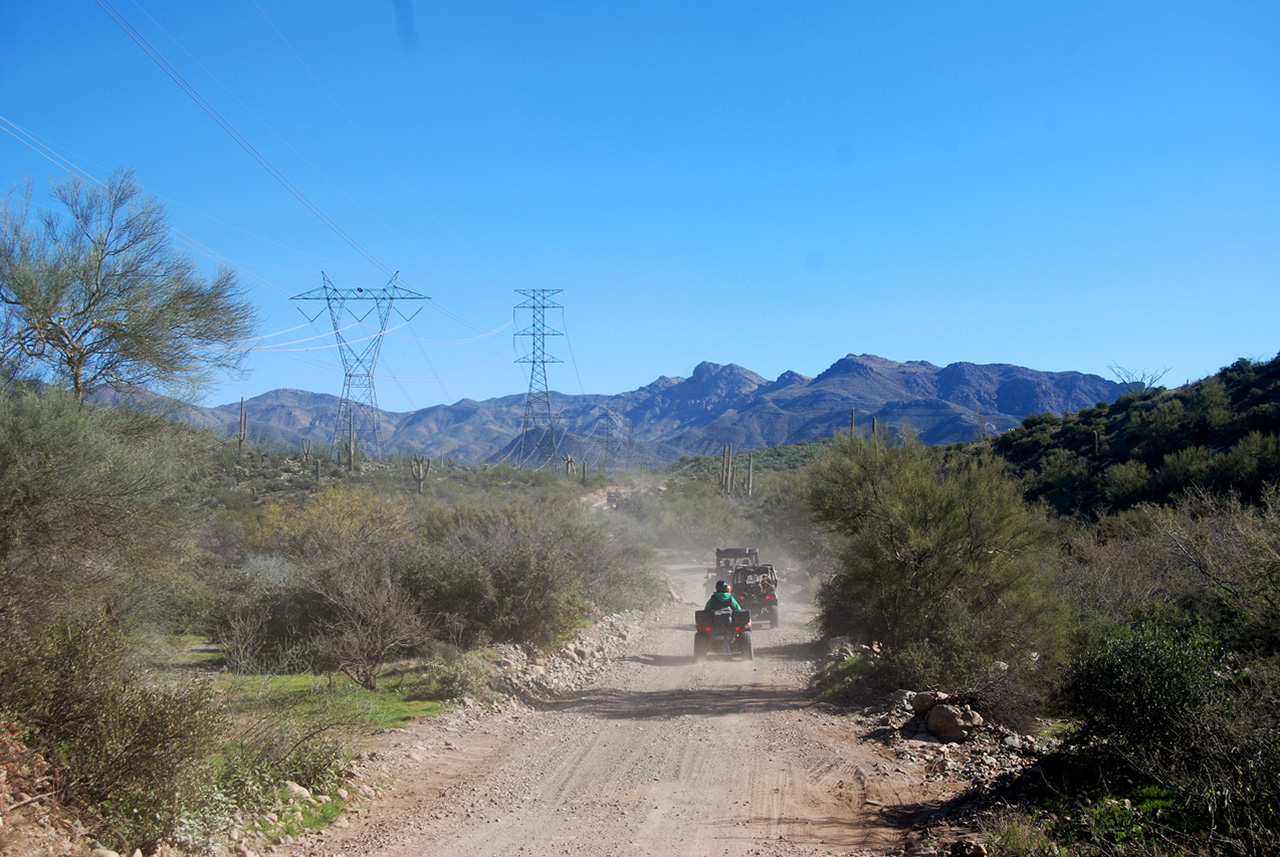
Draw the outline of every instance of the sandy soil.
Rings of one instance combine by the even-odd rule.
[[[272,849],[281,854],[331,857],[365,855],[435,855],[439,857],[503,855],[697,855],[781,855],[882,854],[904,846],[905,830],[889,824],[941,797],[947,788],[904,770],[883,745],[862,740],[847,719],[812,705],[805,692],[814,643],[809,611],[791,600],[783,628],[755,631],[756,659],[748,663],[717,658],[692,662],[692,605],[704,600],[705,568],[674,569],[674,579],[687,604],[671,606],[627,639],[621,653],[590,685],[530,707],[514,706],[481,715],[468,709],[382,737],[362,782],[378,786],[378,797],[364,800],[326,833]]]

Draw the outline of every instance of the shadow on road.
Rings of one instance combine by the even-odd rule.
[[[763,634],[757,633],[754,636],[757,657],[766,657],[772,660],[801,661],[819,661],[826,648],[824,642],[811,640],[775,645],[770,644],[768,632]]]
[[[692,656],[678,656],[643,654],[624,657],[619,660],[642,664],[647,666],[668,667],[685,667],[695,662]]]
[[[540,703],[539,708],[550,711],[572,710],[600,718],[629,720],[672,719],[686,715],[717,716],[735,714],[769,712],[804,708],[810,701],[800,690],[735,685],[730,687],[688,688],[654,691],[587,690],[565,695],[557,699]]]

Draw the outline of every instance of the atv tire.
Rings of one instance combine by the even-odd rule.
[[[750,661],[754,660],[754,649],[752,635],[750,631],[742,633],[740,640],[741,652],[744,659]]]
[[[776,605],[771,608],[770,617],[770,629],[777,629],[781,624],[779,608]]]
[[[708,652],[710,642],[710,638],[706,635],[697,632],[694,639],[694,661],[696,662],[704,660]]]

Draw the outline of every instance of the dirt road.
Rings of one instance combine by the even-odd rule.
[[[542,705],[478,716],[464,714],[416,724],[391,737],[375,755],[383,765],[369,776],[381,780],[382,792],[326,834],[277,849],[296,855],[434,855],[438,857],[486,857],[490,855],[733,855],[882,854],[903,842],[903,834],[885,825],[882,809],[922,800],[921,785],[877,745],[863,742],[845,719],[811,706],[804,690],[814,644],[807,608],[791,602],[783,628],[756,631],[756,660],[692,662],[692,604],[703,601],[704,568],[678,570],[674,576],[688,605],[673,605],[627,640],[622,654],[589,685]]]

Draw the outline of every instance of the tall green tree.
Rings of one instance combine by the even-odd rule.
[[[243,357],[243,343],[255,327],[254,310],[242,296],[234,272],[223,266],[211,280],[202,276],[190,256],[174,247],[164,208],[140,188],[131,170],[116,170],[100,185],[71,176],[53,184],[52,194],[70,216],[65,219],[52,211],[32,212],[30,189],[22,198],[0,201],[0,306],[5,314],[0,329],[0,357],[8,369],[29,370],[67,385],[81,401],[94,388],[140,386],[159,391],[182,394],[205,384],[216,370],[237,370]]]

